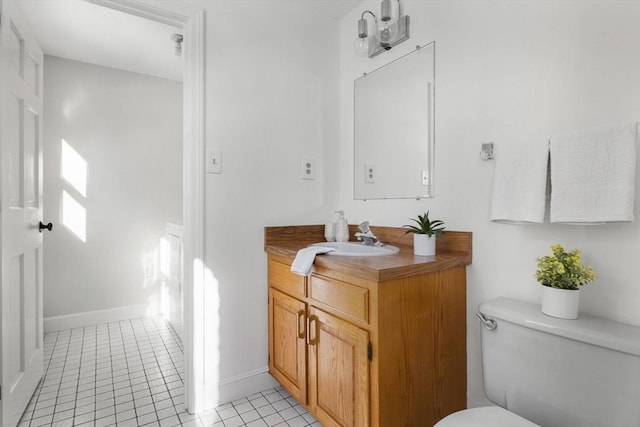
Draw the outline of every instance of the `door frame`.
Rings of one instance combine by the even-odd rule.
[[[184,60],[183,79],[183,263],[184,338],[184,385],[185,407],[189,413],[197,413],[215,407],[217,403],[217,387],[214,357],[210,354],[214,338],[214,332],[206,333],[205,328],[207,301],[205,287],[204,236],[205,190],[205,143],[204,139],[205,111],[204,73],[205,61],[205,14],[203,10],[190,5],[176,2],[160,2],[149,0],[84,0],[98,5],[154,21],[182,28],[184,33],[183,54]]]

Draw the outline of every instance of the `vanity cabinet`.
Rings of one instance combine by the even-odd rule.
[[[312,413],[326,426],[369,426],[369,331],[345,319],[361,316],[365,312],[364,307],[368,306],[367,290],[316,276],[309,279],[294,274],[289,271],[290,266],[286,260],[276,258],[269,260],[269,371],[300,403],[314,409]],[[343,318],[331,314],[327,311],[339,312]]]
[[[310,241],[265,242],[268,254],[269,336],[269,370],[273,377],[326,427],[362,427],[431,426],[450,413],[466,408],[466,266],[470,261],[470,232],[468,236],[468,256],[463,252],[429,258],[414,257],[410,247],[401,248],[401,254],[377,259],[325,256],[317,258],[310,277],[294,275],[289,269],[297,248],[304,247]]]

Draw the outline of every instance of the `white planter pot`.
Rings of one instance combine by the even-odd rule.
[[[436,236],[429,236],[425,234],[418,234],[414,233],[414,254],[421,256],[434,256],[436,252]]]
[[[574,319],[578,318],[579,304],[579,300],[580,294],[579,290],[571,290],[548,287],[543,285],[542,301],[541,308],[542,313],[554,317],[568,319]]]

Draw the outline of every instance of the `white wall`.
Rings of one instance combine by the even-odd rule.
[[[369,219],[372,224],[398,226],[427,209],[446,221],[449,228],[474,232],[474,263],[468,268],[469,310],[469,404],[485,403],[481,387],[478,326],[473,315],[479,302],[501,294],[536,302],[540,292],[533,277],[535,259],[556,242],[583,249],[586,261],[596,266],[601,278],[584,290],[583,310],[640,326],[640,288],[633,280],[640,276],[640,225],[626,224],[592,227],[544,226],[525,227],[496,225],[489,222],[489,201],[494,163],[479,160],[480,143],[494,141],[498,156],[502,145],[526,143],[532,138],[595,125],[640,120],[640,40],[636,25],[640,12],[637,2],[595,1],[402,1],[412,20],[412,39],[373,60],[356,58],[352,52],[357,20],[364,6],[339,22],[311,13],[300,1],[224,1],[188,0],[206,11],[206,148],[223,150],[223,174],[206,176],[205,264],[215,277],[219,301],[220,329],[206,331],[220,336],[219,382],[229,382],[267,369],[267,296],[266,257],[263,251],[263,226],[318,223],[334,218],[333,209],[344,208],[351,223]],[[353,201],[352,81],[357,77],[422,44],[436,40],[436,199],[416,201]],[[300,180],[302,157],[315,157],[319,167],[315,181]],[[378,10],[378,0],[365,1],[366,8]]]
[[[474,314],[480,301],[499,296],[506,296],[536,302],[540,299],[540,289],[534,278],[535,258],[548,252],[551,244],[562,243],[566,248],[582,248],[585,261],[596,268],[600,278],[582,292],[582,311],[640,326],[640,223],[596,226],[543,225],[525,227],[489,223],[489,204],[494,163],[479,160],[480,143],[494,141],[496,157],[507,144],[524,144],[560,132],[602,125],[640,121],[640,17],[640,3],[633,1],[454,1],[402,1],[411,19],[411,40],[374,59],[360,59],[352,51],[359,15],[364,9],[379,10],[379,1],[367,1],[341,22],[340,140],[341,144],[341,204],[352,224],[367,219],[373,224],[400,226],[419,213],[430,209],[432,217],[445,220],[449,229],[474,232],[473,265],[468,268],[468,313],[469,405],[474,406],[486,403],[482,389],[479,341],[479,326]],[[435,198],[430,200],[378,201],[354,201],[352,196],[353,156],[353,79],[433,39],[436,43],[436,145]],[[640,219],[640,211],[636,202],[635,216]]]
[[[207,331],[212,334],[219,333],[220,362],[218,376],[222,384],[267,371],[267,282],[263,235],[264,226],[317,223],[333,217],[339,195],[338,109],[339,105],[338,21],[312,13],[297,2],[281,1],[193,1],[207,13],[206,46],[206,148],[222,150],[222,173],[206,176],[205,249],[205,264],[214,277],[219,300],[220,329]],[[307,157],[316,158],[316,180],[302,180],[302,160]]]
[[[71,315],[85,312],[141,305],[153,312],[158,307],[162,277],[159,270],[159,245],[167,221],[182,224],[182,86],[179,82],[47,56],[44,70],[44,151],[44,218],[54,223],[54,231],[46,234],[44,240],[44,317]],[[86,197],[65,180],[61,168],[61,142],[63,138],[86,163]],[[62,195],[64,190],[86,210],[86,241],[82,241],[62,223]]]

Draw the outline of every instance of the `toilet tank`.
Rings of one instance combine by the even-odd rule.
[[[581,314],[579,319],[566,321],[541,314],[539,305],[503,298],[499,298],[481,304],[479,311],[488,318],[496,321],[497,327],[492,330],[482,326],[482,350],[485,393],[492,402],[545,427],[640,427],[640,328],[592,316]]]

